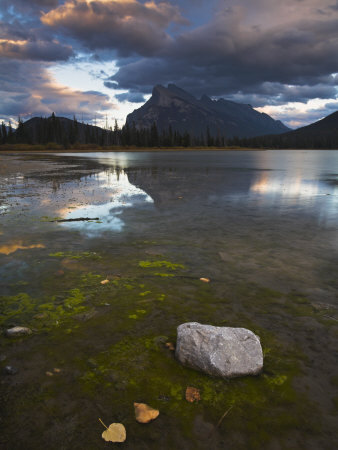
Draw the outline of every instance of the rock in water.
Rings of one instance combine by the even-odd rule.
[[[263,355],[259,337],[249,330],[244,328],[218,327],[191,322],[180,325],[177,330],[176,358],[185,366],[198,370],[213,376],[217,376],[227,378],[249,375],[257,375],[263,369]]]
[[[4,373],[7,375],[14,375],[18,373],[18,369],[14,368],[16,367],[10,366],[6,366],[4,370]]]
[[[32,333],[32,330],[26,327],[17,326],[6,330],[6,335],[9,337],[16,337],[26,335],[28,335]]]

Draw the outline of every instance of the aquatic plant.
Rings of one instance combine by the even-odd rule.
[[[148,261],[141,261],[139,262],[139,266],[143,268],[159,268],[164,267],[170,270],[185,269],[185,267],[183,264],[179,264],[161,260],[162,261],[150,261],[146,260]]]

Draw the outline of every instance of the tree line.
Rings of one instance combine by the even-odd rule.
[[[78,121],[74,115],[73,120],[57,117],[53,114],[47,118],[33,118],[24,123],[19,116],[17,128],[13,129],[10,121],[7,127],[3,121],[0,128],[0,144],[23,144],[34,145],[38,144],[43,146],[56,144],[66,149],[78,144],[82,145],[106,147],[141,147],[145,148],[158,147],[220,147],[281,149],[285,148],[300,149],[338,149],[338,131],[333,129],[314,133],[302,130],[295,131],[277,135],[269,135],[245,138],[217,136],[212,135],[208,127],[197,136],[187,132],[179,132],[170,126],[164,130],[159,130],[155,122],[148,128],[139,128],[134,124],[127,123],[120,129],[116,120],[114,127],[102,128]]]
[[[35,118],[24,123],[19,116],[17,129],[13,130],[11,123],[7,128],[3,122],[0,131],[0,142],[3,144],[27,144],[32,145],[36,144],[43,145],[54,143],[67,148],[77,144],[84,144],[102,146],[168,147],[185,147],[198,146],[221,147],[226,146],[226,139],[222,136],[212,136],[208,128],[197,137],[192,135],[187,131],[183,133],[173,129],[170,125],[167,130],[159,130],[155,121],[150,128],[137,128],[134,122],[131,126],[128,122],[120,128],[116,120],[114,127],[106,128],[102,128],[80,122],[74,116],[73,120],[56,117],[54,113],[49,118]]]

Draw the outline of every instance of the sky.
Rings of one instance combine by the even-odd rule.
[[[316,121],[338,109],[338,0],[162,0],[0,0],[0,120],[16,120],[19,114],[24,121],[34,116],[48,116],[53,112],[60,116],[73,117],[92,123],[112,125],[116,118],[121,126],[127,115],[149,98],[155,85],[173,83],[198,97],[205,94],[213,98],[225,98],[242,103],[247,103],[294,128]]]

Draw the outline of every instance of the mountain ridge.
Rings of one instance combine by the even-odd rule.
[[[281,148],[297,149],[301,148],[308,149],[338,149],[338,110],[329,115],[313,123],[285,133],[277,135],[270,135],[240,140],[234,140],[227,144],[234,145],[238,145],[246,147],[263,148]]]
[[[186,91],[173,84],[169,84],[167,88],[161,85],[154,86],[151,98],[143,105],[127,116],[126,122],[130,127],[134,122],[137,129],[149,128],[155,123],[160,131],[166,130],[171,126],[173,130],[181,132],[188,132],[193,136],[199,136],[208,132],[213,136],[222,136],[228,138],[236,136],[241,137],[250,137],[269,134],[279,134],[290,130],[282,122],[274,120],[266,114],[256,111],[251,105],[238,103],[221,98],[216,100],[204,95],[199,99]]]

